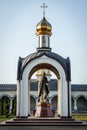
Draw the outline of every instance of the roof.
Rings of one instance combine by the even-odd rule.
[[[74,91],[87,91],[87,84],[72,84],[71,86],[71,90]]]
[[[16,91],[17,89],[17,85],[15,84],[0,84],[0,91]],[[50,87],[51,92],[52,91],[56,91],[57,89],[57,80],[55,79],[51,79],[53,80],[49,81]],[[38,89],[38,82],[36,81],[37,82],[33,81],[35,82],[31,82],[31,86],[30,90],[33,91],[37,91]]]
[[[49,81],[50,89],[52,91],[57,91],[57,80],[55,79],[51,79],[53,80]],[[37,82],[33,82],[32,81],[30,90],[33,91],[37,91],[38,89],[38,82],[36,81]]]
[[[31,54],[24,58],[19,57],[18,64],[17,76],[17,80],[22,80],[22,75],[23,71],[29,62],[31,62],[31,61],[44,55],[55,60],[59,63],[60,63],[62,67],[63,67],[66,74],[66,80],[69,81],[71,80],[71,75],[70,66],[70,62],[69,58],[65,59],[59,55],[53,52],[47,51],[38,51],[40,52],[36,52]]]
[[[17,87],[17,85],[15,84],[0,84],[0,91],[16,91]]]
[[[16,91],[17,89],[17,85],[15,84],[0,84],[0,91]],[[72,84],[71,87],[71,91],[87,91],[87,84]],[[57,80],[55,79],[53,79],[49,82],[50,86],[50,90],[53,91],[57,91]],[[35,82],[31,82],[31,89],[29,90],[33,91],[37,91],[38,89],[38,82],[37,81]]]

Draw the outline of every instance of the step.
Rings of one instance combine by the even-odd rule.
[[[71,118],[66,118],[68,119],[64,118],[15,118],[14,121],[30,121],[28,120],[35,121],[39,120],[38,121],[40,120],[41,122],[41,120],[46,121],[75,121],[75,119]]]
[[[14,123],[83,123],[80,121],[46,121],[40,120],[42,121],[38,120],[40,121],[37,120],[35,121],[6,121],[6,123],[11,123],[9,124]]]
[[[83,124],[79,123],[81,124],[75,123],[71,124],[73,123],[10,123],[12,124],[6,123],[8,124],[3,124],[1,125],[10,126],[83,126],[83,125],[87,126],[87,125]]]

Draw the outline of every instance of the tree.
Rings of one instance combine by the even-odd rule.
[[[16,97],[13,102],[13,115],[16,115]]]
[[[3,114],[6,115],[6,118],[10,117],[9,116],[9,104],[10,103],[6,102],[6,100],[4,100],[3,109]]]

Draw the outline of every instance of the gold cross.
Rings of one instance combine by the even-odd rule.
[[[45,5],[45,3],[43,3],[43,5],[40,7],[43,8],[43,16],[45,16],[45,8],[49,7]]]

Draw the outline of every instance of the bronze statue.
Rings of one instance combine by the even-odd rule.
[[[42,75],[40,82],[39,80],[38,90],[38,94],[40,99],[40,103],[47,103],[48,101],[47,102],[47,97],[49,93],[50,88],[49,85],[47,78],[45,75],[45,74],[44,72],[43,77]]]

